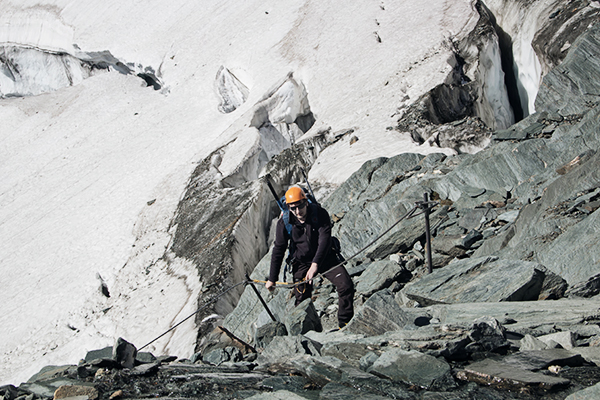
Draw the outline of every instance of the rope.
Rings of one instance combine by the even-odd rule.
[[[253,283],[266,284],[267,281],[252,279],[242,281],[226,289],[225,290],[209,299],[204,305],[175,325],[154,339],[138,349],[138,351],[143,349],[172,331],[189,319],[204,309],[209,305],[233,289],[243,284]],[[328,273],[335,269],[344,265],[371,246],[390,231],[404,219],[411,218],[420,214],[413,215],[416,210],[423,207],[425,202],[417,202],[417,205],[398,220],[373,240],[347,259],[324,272],[316,274],[312,279],[324,276],[324,273]],[[305,279],[296,283],[276,282],[276,285],[280,285],[286,288],[293,289],[307,282]],[[429,202],[426,204],[435,204],[431,207],[438,203]],[[233,222],[236,223],[239,217]]]
[[[233,289],[243,284],[247,284],[247,281],[242,281],[226,289],[220,293],[214,296],[207,301],[206,304],[199,308],[194,312],[172,327],[145,345],[138,349],[138,351],[143,349],[175,329],[183,323],[204,309],[209,305]]]
[[[344,265],[364,251],[371,246],[385,235],[390,231],[404,219],[411,218],[417,215],[420,215],[420,213],[413,215],[416,210],[420,208],[419,204],[418,204],[399,219],[387,229],[369,243],[359,250],[349,258],[327,270],[322,273],[316,274],[312,279],[323,277],[325,273],[328,273],[335,269],[340,267]],[[307,281],[305,279],[296,283],[283,283],[288,286],[284,288],[288,289],[292,289],[301,285]],[[266,281],[254,281],[257,283],[266,283]],[[280,283],[281,282],[276,282],[276,285]]]

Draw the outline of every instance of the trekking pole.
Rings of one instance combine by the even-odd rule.
[[[313,199],[316,201],[316,198],[308,180],[307,175],[303,167],[300,167],[302,173],[310,193]]]
[[[284,210],[283,204],[281,204],[280,200],[277,194],[270,181],[268,173],[265,177],[266,182],[277,204],[281,210],[281,211],[285,211]]]
[[[262,304],[270,317],[274,322],[278,322],[277,321],[275,317],[270,310],[267,304],[263,298],[260,294],[258,290],[254,285],[248,274],[246,273],[245,277],[247,282],[252,288],[256,294]]]

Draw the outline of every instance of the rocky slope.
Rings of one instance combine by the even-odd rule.
[[[319,280],[313,300],[293,309],[287,288],[272,294],[258,288],[278,322],[272,321],[250,288],[217,296],[252,270],[252,279],[264,279],[269,263],[268,234],[276,209],[258,171],[271,174],[277,190],[300,180],[299,167],[309,168],[325,148],[353,134],[351,129],[335,132],[322,130],[288,148],[313,123],[301,86],[291,76],[248,112],[256,145],[241,146],[236,135],[198,165],[179,206],[171,252],[196,264],[205,286],[199,305],[214,297],[214,305],[196,316],[199,327],[197,353],[179,361],[141,353],[134,363],[135,349],[89,354],[79,366],[50,367],[18,388],[6,385],[0,391],[6,400],[22,397],[181,398],[403,398],[407,399],[596,398],[600,389],[600,316],[597,253],[600,188],[598,142],[600,79],[600,30],[597,1],[549,2],[541,13],[539,2],[523,5],[523,11],[540,13],[534,33],[539,43],[536,47],[544,76],[528,116],[512,126],[504,116],[511,101],[503,97],[499,107],[485,101],[485,74],[476,74],[479,55],[496,53],[474,38],[498,36],[498,25],[510,14],[504,1],[479,6],[482,17],[470,42],[456,43],[456,68],[447,81],[401,111],[396,130],[409,133],[424,146],[450,147],[459,154],[403,154],[370,160],[327,197],[325,204],[334,221],[334,231],[349,262],[347,266],[356,283],[356,316],[341,332],[335,326],[336,296],[330,283]],[[424,193],[437,203],[431,215],[433,273],[428,273],[423,215],[404,220],[374,244],[373,240],[422,201]],[[282,98],[277,92],[286,84],[294,95],[293,118],[284,121],[275,117]],[[90,389],[64,395],[54,389],[75,384]],[[487,145],[474,155],[468,152]]]

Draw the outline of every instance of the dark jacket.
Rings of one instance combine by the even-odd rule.
[[[294,259],[298,262],[304,264],[317,263],[321,272],[332,266],[335,261],[331,256],[331,223],[329,215],[325,209],[315,204],[309,204],[306,220],[305,224],[300,223],[291,212],[289,219],[292,226],[292,238],[287,232],[283,218],[280,218],[277,224],[274,246],[272,253],[270,269],[269,280],[273,282],[277,281],[281,267],[288,245],[289,239],[293,240],[295,246]]]

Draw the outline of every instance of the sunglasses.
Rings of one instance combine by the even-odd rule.
[[[295,212],[296,211],[300,209],[305,207],[306,206],[306,202],[301,202],[301,203],[290,205],[288,206],[290,210]]]

